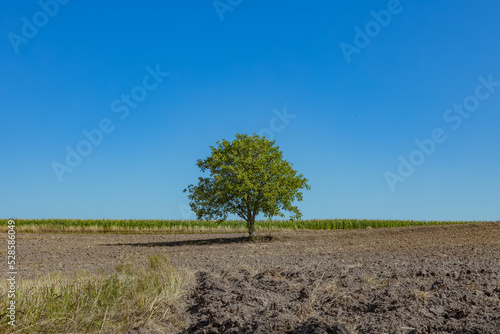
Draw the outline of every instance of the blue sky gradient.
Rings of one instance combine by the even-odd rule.
[[[289,1],[285,4],[260,1],[181,1],[123,2],[118,5],[94,1],[32,0],[5,3],[0,14],[0,154],[1,217],[32,218],[194,219],[186,209],[189,200],[182,190],[202,175],[195,165],[197,158],[205,158],[218,140],[233,139],[235,133],[266,133],[274,138],[289,162],[311,182],[299,206],[305,218],[342,218],[452,220],[498,220],[500,215],[500,43],[500,3],[493,1],[392,1],[317,2]],[[66,162],[67,148],[75,150],[86,138],[82,132],[96,130],[104,119],[113,130],[96,137],[90,153],[72,167]],[[435,129],[441,129],[446,140],[429,146],[427,154],[414,142],[430,140]],[[452,106],[466,103],[470,111],[454,112]],[[150,71],[163,73],[155,80]],[[345,45],[357,52],[345,53]],[[291,116],[281,121],[284,110]]]

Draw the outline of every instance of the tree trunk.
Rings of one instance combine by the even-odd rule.
[[[247,220],[247,226],[249,234],[250,239],[254,240],[254,222],[253,220],[249,220],[248,222]]]

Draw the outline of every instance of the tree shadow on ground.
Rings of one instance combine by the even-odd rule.
[[[268,242],[273,240],[275,238],[272,236],[256,236],[253,240],[248,237],[219,238],[199,239],[178,241],[160,242],[134,243],[105,244],[105,246],[123,246],[146,247],[166,247],[189,246],[195,245],[199,246],[214,245],[219,245],[241,243],[249,243]]]

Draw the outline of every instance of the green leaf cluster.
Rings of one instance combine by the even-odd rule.
[[[279,147],[275,144],[275,140],[271,141],[262,136],[254,135],[236,134],[236,138],[231,142],[224,139],[218,142],[216,146],[211,146],[211,155],[204,160],[198,159],[197,164],[201,171],[209,173],[208,177],[200,177],[197,185],[190,185],[184,190],[189,192],[190,207],[196,214],[198,219],[216,220],[221,221],[226,220],[231,213],[245,220],[251,237],[253,237],[253,226],[255,222],[255,217],[260,214],[269,219],[275,216],[285,217],[284,211],[291,212],[290,219],[300,219],[302,215],[297,207],[292,203],[303,200],[301,189],[310,189],[306,179],[292,168],[292,164],[285,160]]]

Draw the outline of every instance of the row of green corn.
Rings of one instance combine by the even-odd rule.
[[[160,229],[158,230],[181,229],[223,229],[227,230],[236,229],[238,230],[245,229],[246,223],[242,220],[229,220],[222,222],[199,220],[132,220],[88,219],[84,220],[78,219],[16,219],[16,226],[30,227],[59,228],[63,229],[70,228],[100,228],[104,230],[119,229]],[[298,230],[302,229],[317,230],[360,229],[369,227],[373,228],[396,227],[427,225],[440,225],[472,223],[477,223],[477,221],[424,221],[402,220],[369,220],[347,219],[315,219],[311,220],[301,220],[291,221],[287,220],[257,221],[255,224],[256,229],[285,229]],[[0,219],[0,226],[8,226],[8,220],[6,219]]]

